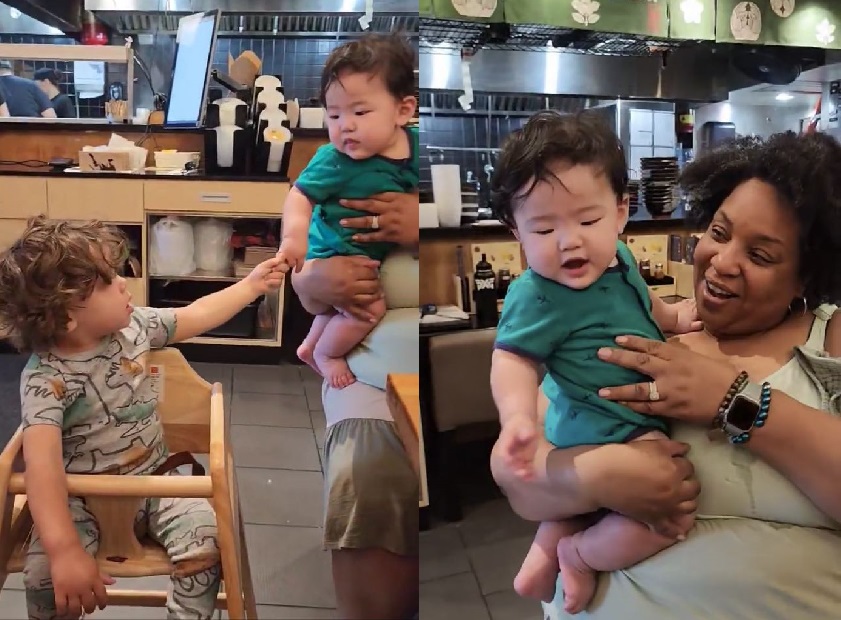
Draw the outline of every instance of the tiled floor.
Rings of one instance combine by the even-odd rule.
[[[447,620],[452,617],[461,620],[543,620],[540,604],[522,599],[512,590],[512,581],[532,540],[536,525],[524,521],[515,515],[504,498],[500,497],[487,469],[487,451],[480,446],[472,445],[461,450],[460,483],[464,498],[464,519],[458,524],[435,523],[431,529],[421,533],[420,581],[420,620]]]
[[[337,618],[328,552],[321,549],[322,476],[320,450],[324,443],[325,419],[321,407],[319,378],[306,367],[290,366],[273,367],[192,364],[207,381],[222,382],[232,419],[232,439],[255,590],[260,617],[267,620]],[[26,610],[20,575],[9,578],[0,596],[0,620],[26,618]],[[163,610],[109,608],[87,617],[102,619],[134,618],[149,620],[166,617]],[[120,579],[120,587],[132,589],[166,589],[167,578],[152,578],[141,580]]]

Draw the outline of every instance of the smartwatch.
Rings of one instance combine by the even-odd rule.
[[[762,398],[762,385],[751,382],[746,382],[740,391],[735,394],[724,413],[721,428],[728,437],[732,438],[748,432],[753,428],[759,415]]]

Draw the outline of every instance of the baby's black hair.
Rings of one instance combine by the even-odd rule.
[[[766,139],[751,137],[739,138],[703,156],[686,166],[679,181],[687,195],[693,217],[702,227],[707,227],[722,204],[740,184],[755,178],[771,185],[793,210],[799,225],[799,275],[805,287],[804,294],[807,307],[812,310],[823,303],[838,303],[841,299],[841,174],[841,145],[832,137],[821,133],[798,135],[792,132],[777,133]]]
[[[617,199],[621,200],[627,192],[628,178],[627,165],[621,143],[614,132],[597,114],[590,112],[566,115],[551,111],[542,111],[530,117],[524,127],[509,134],[503,143],[491,182],[491,206],[496,217],[511,229],[515,228],[514,212],[522,199],[528,196],[537,184],[554,176],[550,169],[553,163],[563,159],[573,165],[593,165],[605,174]]]

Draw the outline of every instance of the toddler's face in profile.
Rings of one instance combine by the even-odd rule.
[[[555,178],[537,183],[529,194],[521,199],[514,211],[515,233],[523,247],[528,265],[539,275],[573,289],[585,289],[595,282],[615,260],[617,239],[629,217],[627,196],[618,201],[606,174],[591,165],[570,165],[567,161],[560,160],[548,166]]]

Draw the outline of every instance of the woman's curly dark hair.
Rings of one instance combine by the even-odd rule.
[[[799,225],[799,275],[805,287],[804,295],[808,309],[813,309],[823,303],[838,303],[841,298],[841,173],[841,145],[834,138],[820,133],[800,135],[786,131],[767,138],[743,137],[721,147],[687,165],[680,178],[680,184],[686,193],[692,212],[693,219],[706,228],[723,202],[742,183],[754,178],[770,184],[793,210]]]
[[[30,220],[26,231],[10,248],[0,254],[0,332],[6,332],[12,343],[22,352],[45,352],[54,347],[66,331],[70,311],[74,305],[88,298],[100,280],[108,285],[119,271],[127,256],[127,240],[120,230],[97,221],[82,223],[49,220],[43,215]]]

